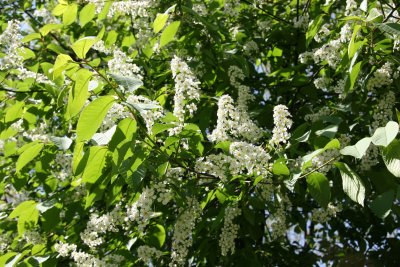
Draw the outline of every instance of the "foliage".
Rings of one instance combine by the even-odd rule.
[[[398,1],[359,0],[301,0],[285,1],[241,0],[117,1],[17,0],[0,2],[0,206],[0,265],[11,266],[198,266],[380,265],[395,266],[400,260],[394,252],[400,249],[398,221],[400,214],[400,153],[398,100],[400,89],[400,18]]]

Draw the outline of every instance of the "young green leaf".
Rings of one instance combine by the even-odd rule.
[[[74,23],[77,17],[77,12],[78,8],[77,4],[73,3],[73,4],[68,5],[63,14],[63,24],[65,25],[69,25],[73,23]]]
[[[91,3],[89,3],[83,7],[79,14],[79,22],[81,27],[85,26],[85,25],[95,17],[96,8],[95,4]]]
[[[383,219],[389,215],[391,210],[392,205],[394,200],[394,190],[390,190],[378,196],[371,202],[370,207],[376,216],[382,219]]]
[[[85,58],[87,53],[92,46],[98,41],[98,38],[95,36],[86,36],[88,37],[84,37],[78,40],[71,46],[76,55],[80,58],[83,59]]]
[[[153,23],[153,27],[154,33],[157,33],[163,29],[169,17],[169,15],[164,13],[165,14],[159,14],[161,13],[157,14],[156,18]]]
[[[106,96],[102,96],[96,99],[83,109],[78,121],[77,128],[77,141],[86,141],[90,140],[101,124],[108,111],[113,104],[115,100],[113,96],[108,95]]]
[[[326,178],[324,174],[316,172],[309,174],[306,179],[307,183],[307,186],[308,190],[314,199],[318,202],[320,206],[326,208],[330,200],[330,195],[331,195],[329,182],[327,178]]]
[[[364,184],[360,178],[347,164],[341,162],[337,162],[336,161],[335,166],[339,168],[342,178],[342,183],[344,192],[354,201],[358,203],[363,206],[364,206],[365,193],[365,188]]]
[[[167,26],[162,33],[160,39],[160,48],[166,45],[172,41],[173,41],[176,34],[180,25],[180,21],[174,21]]]
[[[90,80],[92,76],[92,72],[86,69],[79,69],[75,74],[76,76],[75,83],[72,90],[70,92],[68,100],[67,113],[67,119],[71,118],[78,114],[81,110],[86,102],[88,97],[88,89]]]
[[[16,172],[18,172],[31,161],[37,157],[40,153],[45,144],[42,143],[37,143],[31,146],[23,152],[22,153],[19,157],[16,164]]]

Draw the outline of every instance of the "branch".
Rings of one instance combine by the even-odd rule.
[[[308,176],[308,175],[313,173],[325,166],[329,164],[339,158],[341,156],[337,156],[333,158],[332,158],[323,164],[319,166],[314,169],[313,169],[305,174],[300,176],[298,179],[304,178],[304,177]]]
[[[264,9],[259,6],[255,5],[256,8],[262,11],[267,15],[274,19],[291,25],[292,23],[275,15],[271,13],[270,13]],[[253,5],[254,4],[246,0],[241,0],[241,2],[243,2],[249,5]]]

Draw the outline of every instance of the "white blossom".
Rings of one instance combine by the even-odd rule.
[[[237,203],[236,203],[229,205],[225,210],[224,219],[224,223],[220,236],[219,244],[221,248],[221,252],[222,256],[227,256],[230,252],[231,256],[234,253],[235,249],[235,245],[234,241],[236,238],[238,233],[239,227],[239,225],[234,223],[233,220],[242,213],[241,212],[241,211],[238,207]]]
[[[290,137],[290,133],[288,133],[288,131],[291,127],[293,122],[290,118],[290,114],[287,107],[283,105],[278,105],[274,107],[274,124],[273,135],[270,142],[273,144],[278,145],[281,143],[287,143]]]

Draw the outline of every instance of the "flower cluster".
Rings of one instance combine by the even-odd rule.
[[[174,107],[173,113],[178,119],[181,124],[184,122],[187,111],[189,112],[189,116],[192,116],[197,109],[195,102],[200,101],[200,89],[199,87],[200,83],[194,75],[187,64],[183,60],[176,56],[175,55],[171,62],[171,69],[175,84]],[[175,134],[180,132],[180,129],[176,129],[178,130],[173,133]]]
[[[341,204],[335,206],[331,203],[329,203],[326,209],[322,208],[314,209],[313,208],[311,217],[312,221],[319,223],[324,223],[328,221],[331,217],[336,217],[336,214],[342,210],[342,208]]]
[[[237,203],[236,203],[229,205],[225,210],[224,223],[220,237],[219,244],[221,248],[221,252],[222,256],[227,256],[229,252],[233,254],[235,250],[235,245],[234,241],[237,236],[239,228],[239,225],[236,224],[232,221],[241,214],[241,210],[238,207]]]
[[[5,49],[1,51],[6,55],[0,59],[0,70],[3,70],[15,68],[22,67],[23,58],[21,55],[22,41],[22,37],[20,33],[20,22],[17,20],[8,21],[8,25],[4,32],[0,36],[0,46]]]
[[[305,30],[307,29],[309,22],[309,16],[307,13],[303,15],[299,15],[298,18],[296,16],[293,20],[293,24],[294,28],[297,28]]]
[[[95,213],[91,214],[90,219],[87,225],[85,230],[80,235],[83,242],[91,248],[94,248],[104,243],[104,239],[98,234],[104,234],[108,232],[108,231],[117,232],[118,230],[117,226],[122,224],[124,218],[120,214],[120,207],[121,206],[117,205],[114,210],[106,214],[99,216]]]
[[[328,27],[329,26],[328,24],[324,24],[320,29],[316,35],[314,36],[314,40],[319,43],[323,42],[325,39],[330,33],[330,31]]]
[[[341,59],[341,51],[340,53],[341,48],[341,44],[340,40],[333,40],[326,44],[325,44],[320,48],[315,50],[313,56],[313,58],[316,63],[320,63],[326,61],[330,67],[334,69],[336,68]]]
[[[76,251],[77,247],[75,244],[71,244],[59,242],[54,245],[54,247],[58,254],[63,257],[68,257],[71,253],[72,252]]]
[[[381,98],[376,106],[375,105],[373,116],[374,121],[372,122],[371,127],[371,133],[372,133],[379,127],[386,124],[392,118],[393,112],[392,110],[395,105],[395,93],[391,91],[389,91]]]
[[[192,234],[197,219],[201,213],[201,208],[197,200],[193,198],[188,197],[187,200],[188,205],[186,209],[181,209],[180,214],[176,222],[174,227],[174,231],[172,239],[172,243],[171,260],[170,267],[179,266],[185,266],[185,260],[193,241]]]
[[[241,169],[247,169],[247,175],[260,175],[267,176],[269,172],[268,169],[268,162],[271,157],[262,147],[251,144],[244,142],[233,142],[230,146],[230,154],[232,154],[237,161],[237,165],[241,166]]]
[[[316,156],[312,159],[312,168],[314,169],[318,168],[318,172],[325,174],[332,168],[334,162],[333,159],[337,158],[340,154],[340,152],[336,149],[330,149],[324,151],[320,154]]]
[[[145,245],[142,246],[138,247],[137,252],[139,259],[143,261],[145,264],[149,264],[150,265],[152,257],[157,259],[161,257],[163,253],[155,248]]]
[[[114,103],[107,113],[101,124],[100,129],[100,131],[105,131],[113,127],[121,118],[125,118],[129,116],[129,113],[126,111],[124,106],[120,104],[116,103]]]
[[[307,114],[304,118],[305,120],[310,122],[313,123],[319,120],[320,120],[321,117],[325,116],[329,116],[331,113],[331,111],[329,107],[325,106],[326,107],[322,107],[317,113],[309,114]]]
[[[143,78],[141,74],[141,70],[136,64],[132,63],[134,61],[129,57],[122,51],[116,48],[113,52],[113,57],[112,59],[108,61],[108,66],[109,70],[111,73],[123,76],[130,77],[136,77],[140,79],[144,79]]]
[[[288,131],[291,127],[293,122],[289,117],[291,116],[289,112],[288,113],[288,108],[284,105],[278,105],[274,107],[274,112],[273,116],[274,120],[274,124],[273,135],[270,141],[273,145],[274,144],[278,146],[281,142],[286,144],[290,137],[290,133],[288,133]]]
[[[371,143],[365,154],[361,159],[360,163],[360,167],[361,171],[367,171],[371,169],[371,168],[379,163],[379,151],[378,147]]]
[[[367,90],[371,92],[378,88],[384,87],[390,85],[393,81],[392,76],[393,78],[393,73],[392,64],[388,62],[387,62],[380,68],[374,72],[373,77],[371,77],[368,81],[367,86]]]
[[[56,154],[55,161],[56,165],[59,170],[55,175],[62,181],[63,181],[67,178],[72,176],[72,155],[67,153],[61,153],[61,152]]]

